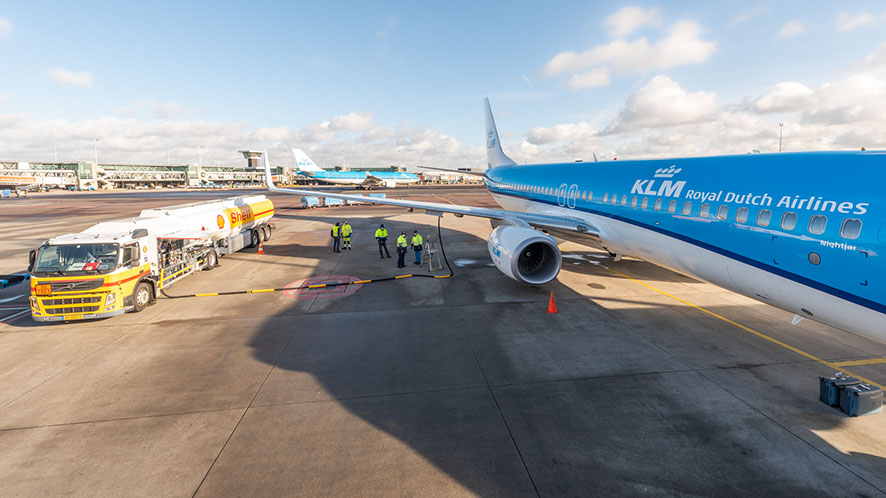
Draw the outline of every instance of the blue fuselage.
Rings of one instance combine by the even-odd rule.
[[[530,209],[558,208],[561,214],[590,217],[652,232],[717,255],[742,264],[883,315],[886,311],[886,258],[886,211],[883,191],[886,174],[886,152],[822,152],[765,154],[677,159],[512,166],[491,168],[487,173],[487,187],[496,197],[521,199]],[[608,239],[605,229],[601,235],[602,243],[619,246],[618,236]],[[750,295],[756,292],[742,286],[735,277],[736,285]],[[881,325],[886,331],[886,314]]]

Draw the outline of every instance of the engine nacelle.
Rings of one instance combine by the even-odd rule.
[[[554,279],[559,273],[561,266],[561,253],[554,238],[531,228],[508,225],[502,225],[494,229],[488,238],[488,250],[496,267],[504,274],[520,282],[530,284],[544,284]]]

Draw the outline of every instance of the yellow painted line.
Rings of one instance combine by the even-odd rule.
[[[218,295],[217,291],[216,293],[207,293],[195,294],[196,297],[215,296],[219,296]]]
[[[260,289],[256,290],[251,290],[250,293],[257,293],[274,292],[275,289]]]
[[[602,266],[610,271],[668,297],[685,304],[696,309],[765,340],[789,350],[808,359],[842,372],[846,374],[859,379],[864,382],[886,389],[886,386],[878,383],[842,368],[841,363],[836,363],[827,361],[767,335],[709,310],[650,285],[611,268]]]
[[[435,194],[433,194],[433,197],[435,197],[444,201],[452,205],[456,205],[455,203],[445,198]]]
[[[326,284],[316,284],[312,285],[310,285],[307,287],[311,289],[315,288],[319,288],[326,287]]]
[[[412,277],[414,275],[408,274],[410,275],[404,275],[396,276],[395,279],[399,279]]]
[[[370,283],[373,281],[369,280],[361,280],[357,281],[351,282],[351,284],[357,284]]]
[[[855,360],[836,362],[833,362],[833,364],[841,367],[848,366],[855,366],[866,365],[881,364],[886,363],[886,358],[873,358],[869,359]]]
[[[435,280],[436,279],[450,278],[452,276],[450,275],[443,275],[441,276],[434,276]]]

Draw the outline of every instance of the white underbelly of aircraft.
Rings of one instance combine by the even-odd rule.
[[[714,252],[663,234],[620,221],[575,210],[503,195],[492,194],[494,198],[504,209],[585,219],[588,223],[599,228],[603,245],[613,253],[635,256],[660,266],[706,281],[806,318],[812,319],[886,343],[886,315]]]

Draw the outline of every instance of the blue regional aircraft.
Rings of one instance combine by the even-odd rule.
[[[420,178],[415,174],[403,172],[381,172],[349,171],[329,171],[321,169],[306,155],[302,149],[293,148],[292,151],[295,157],[298,168],[297,173],[326,183],[354,185],[365,188],[370,188],[374,186],[384,186],[392,188],[398,185],[406,185],[418,182]]]
[[[886,151],[781,153],[607,162],[518,165],[503,153],[488,100],[485,100],[487,161],[489,169],[483,175],[489,192],[504,210],[392,199],[369,199],[374,203],[421,209],[436,216],[449,213],[490,218],[494,227],[488,239],[488,249],[496,267],[507,276],[528,284],[543,284],[555,278],[561,267],[561,255],[555,237],[605,248],[615,259],[627,254],[712,283],[795,314],[793,324],[807,317],[886,343],[886,201],[882,190],[886,173]],[[265,154],[266,184],[273,191],[304,195],[315,192],[274,187]],[[366,201],[362,196],[323,193],[330,197]]]

